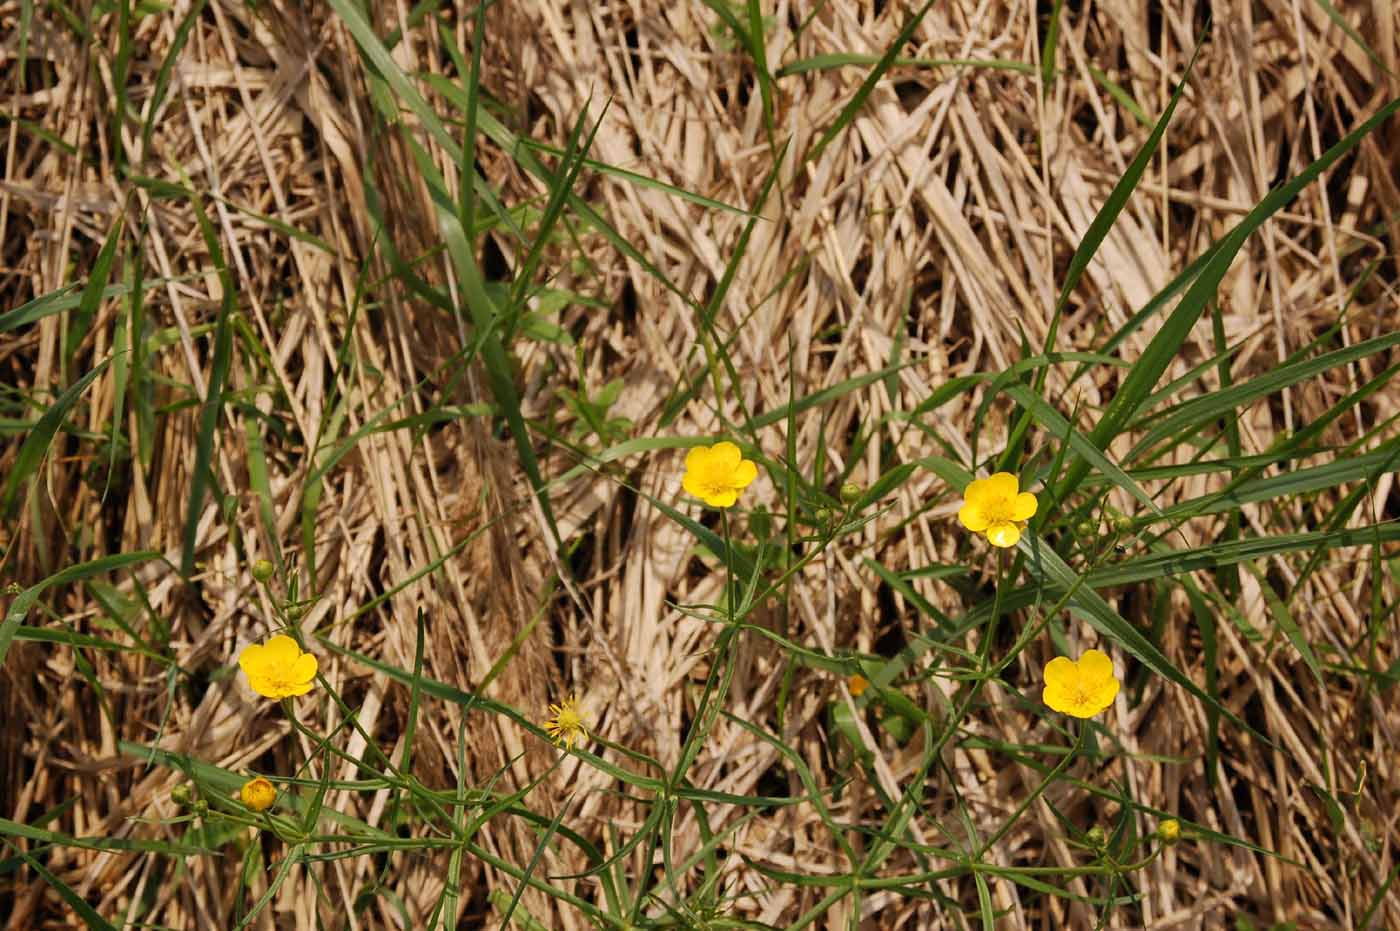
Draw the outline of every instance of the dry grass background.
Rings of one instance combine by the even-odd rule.
[[[126,217],[121,277],[144,265],[154,421],[121,407],[128,448],[108,477],[106,437],[119,388],[114,369],[97,378],[5,535],[4,579],[29,585],[70,563],[147,548],[167,553],[110,592],[72,585],[49,597],[50,623],[108,636],[99,597],[163,620],[183,679],[168,689],[166,667],[143,656],[16,642],[3,667],[3,815],[22,823],[76,797],[49,827],[84,836],[181,838],[169,792],[184,777],[136,757],[119,742],[153,743],[230,769],[281,772],[293,759],[285,720],[227,673],[241,646],[265,636],[272,602],[247,569],[276,546],[303,569],[305,483],[333,446],[374,423],[490,398],[479,371],[449,364],[465,343],[457,322],[393,277],[386,242],[445,294],[455,288],[426,189],[402,135],[383,126],[360,55],[340,20],[320,4],[215,0],[195,19],[144,153],[136,116],[120,122],[132,172],[199,190],[230,266],[241,320],[213,468],[222,493],[203,503],[193,584],[177,573],[198,421],[222,287],[190,204],[123,181],[110,139],[117,14],[96,3],[34,9],[26,61],[18,60],[21,4],[0,2],[0,306],[11,308],[86,277],[115,219]],[[1056,79],[1038,93],[1044,8],[1001,0],[937,2],[916,31],[909,58],[1014,61],[1025,68],[897,65],[849,128],[810,163],[802,158],[858,87],[869,65],[804,70],[776,80],[772,121],[789,147],[720,316],[742,391],[693,399],[669,422],[663,405],[703,365],[695,314],[655,276],[578,223],[547,254],[549,286],[575,293],[556,318],[577,345],[523,338],[514,344],[526,416],[571,428],[561,393],[623,381],[611,414],[630,420],[629,436],[705,435],[902,358],[914,364],[799,419],[797,464],[869,483],[896,463],[946,451],[967,463],[1005,443],[1007,409],[997,405],[971,449],[979,388],[929,412],[914,429],[891,417],[860,450],[851,438],[893,412],[913,410],[951,376],[1004,369],[1045,336],[1068,256],[1149,130],[1094,74],[1098,70],[1156,120],[1209,13],[1215,24],[1162,151],[1075,295],[1058,346],[1092,350],[1265,194],[1399,92],[1400,14],[1388,0],[1335,3],[1379,58],[1374,61],[1311,0],[1070,4],[1063,17]],[[421,429],[369,430],[327,471],[313,519],[318,594],[302,629],[411,670],[417,612],[427,615],[426,675],[464,687],[476,684],[536,612],[546,617],[488,693],[537,717],[548,702],[577,689],[598,735],[675,764],[716,630],[677,606],[714,602],[724,578],[646,495],[681,506],[679,455],[662,451],[579,472],[552,487],[571,582],[547,588],[560,567],[511,445],[476,416]],[[1179,845],[1130,881],[1143,899],[1110,915],[1108,927],[1230,927],[1237,915],[1306,928],[1352,928],[1396,868],[1398,779],[1395,695],[1340,674],[1324,692],[1294,654],[1220,622],[1219,693],[1276,747],[1224,724],[1217,784],[1205,778],[1205,712],[1186,693],[1151,678],[1133,684],[1106,719],[1122,750],[1076,775],[1288,858],[1205,842]],[[704,4],[538,0],[490,8],[482,86],[500,120],[518,134],[560,146],[582,112],[601,119],[590,157],[732,205],[753,204],[775,159],[750,61]],[[1349,344],[1395,327],[1400,129],[1392,120],[1252,238],[1219,295],[1237,380],[1268,370],[1331,325],[1372,261],[1342,333]],[[795,578],[788,612],[768,605],[758,619],[813,649],[891,653],[927,621],[862,564],[868,557],[895,571],[969,562],[973,586],[912,579],[921,598],[955,616],[990,591],[990,560],[955,528],[956,490],[919,471],[885,500],[890,509]],[[46,864],[108,918],[144,901],[146,922],[169,928],[231,928],[239,861],[63,848]],[[446,854],[328,861],[293,873],[253,928],[421,927],[444,883]],[[879,797],[843,756],[826,716],[845,684],[755,641],[746,647],[726,710],[774,733],[779,693],[787,703],[781,734],[825,785],[856,777],[832,808],[841,824],[880,818]],[[747,218],[586,169],[577,191],[682,292],[703,300],[721,278]],[[735,914],[786,926],[821,899],[821,890],[774,884],[745,861],[808,875],[840,867],[831,836],[807,805],[761,812],[736,828],[721,854]],[[70,311],[0,335],[6,423],[0,473],[12,467],[25,421],[112,348],[126,305],[117,295],[81,326]],[[456,785],[456,732],[468,727],[467,783],[521,786],[547,769],[556,753],[510,721],[430,702],[421,717],[415,772],[431,787]],[[982,832],[992,831],[1040,777],[1010,756],[955,741],[930,783],[916,833],[931,844],[959,831],[956,797]],[[777,0],[765,28],[771,69],[834,51],[880,56],[910,15],[903,4]],[[1313,644],[1358,644],[1371,620],[1372,568],[1366,551],[1334,551],[1289,606]],[[609,775],[567,758],[528,802],[612,849],[647,813]],[[801,793],[795,774],[772,744],[721,718],[690,775],[694,785],[743,796]],[[1116,816],[1117,805],[1060,784],[989,855],[1001,864],[1079,864],[1057,812],[1081,827]],[[443,42],[469,47],[469,15],[441,7],[442,32],[398,2],[373,6],[380,34],[405,29],[392,55],[444,117],[452,112],[429,75],[457,76]],[[1384,368],[1384,353],[1240,411],[1245,451],[1260,451]],[[408,690],[323,653],[325,671],[385,751],[403,738]],[[1203,654],[1184,596],[1155,605],[1128,587],[1107,593],[1129,621],[1165,623],[1161,644],[1174,663],[1204,682]],[[142,116],[188,3],[137,20],[127,94]],[[11,862],[2,886],[11,929],[78,926],[78,920],[31,868]],[[994,882],[1002,928],[1093,927],[1096,909]],[[939,903],[876,890],[859,901],[861,929],[961,927]],[[1024,745],[1051,737],[1016,694],[995,687],[968,730]],[[543,207],[543,187],[509,151],[485,144],[477,165],[504,204]],[[1246,532],[1269,535],[1318,526],[1338,492],[1243,510]],[[1290,586],[1301,561],[1280,556],[1243,575],[1239,613],[1262,632],[1275,625],[1261,578]],[[1341,446],[1400,413],[1400,389],[1388,386],[1326,431]],[[919,748],[883,736],[874,740],[877,780],[897,793],[919,762]],[[518,821],[496,818],[479,841],[508,862],[528,864],[539,839]],[[1091,411],[1112,396],[1116,375],[1104,366],[1062,398],[1064,371],[1053,370],[1046,396]],[[463,927],[475,927],[508,877],[473,860]],[[584,928],[579,913],[531,890],[522,903],[546,929]],[[1208,474],[1148,486],[1163,506],[1202,494],[1223,480]],[[273,508],[266,521],[250,481],[249,436],[264,446]],[[573,444],[536,437],[546,476],[563,476],[581,460]],[[521,261],[518,242],[496,231],[482,255],[498,277]],[[379,824],[386,799],[334,791],[328,804]],[[1023,655],[1006,678],[1033,696],[1048,646]],[[1216,351],[1203,323],[1169,373],[1178,376]],[[677,861],[701,843],[693,811],[679,810],[672,840]],[[1390,474],[1352,524],[1396,516]],[[927,708],[955,684],[927,675],[904,691]],[[1210,544],[1222,522],[1193,519],[1172,545]],[[761,478],[745,503],[783,511],[782,490]],[[765,454],[781,459],[789,443],[782,420],[762,432]],[[935,887],[975,911],[976,893],[965,877]],[[403,903],[381,896],[360,913],[355,898],[382,878]],[[551,851],[539,871],[561,877],[584,865]],[[1400,895],[1377,912],[1376,927],[1400,927]],[[857,927],[845,899],[818,926]],[[1393,616],[1381,640],[1380,669],[1396,659]],[[438,144],[421,138],[451,185],[458,176]],[[710,829],[731,827],[741,811],[716,805]],[[340,724],[335,708],[318,703],[314,730]],[[1342,801],[1335,828],[1319,786]],[[555,880],[591,898],[594,880]],[[1147,341],[1138,333],[1120,351],[1131,361]],[[889,869],[918,871],[905,853]]]

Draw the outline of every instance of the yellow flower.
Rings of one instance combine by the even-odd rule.
[[[240,799],[247,807],[259,812],[267,810],[274,802],[276,795],[276,789],[270,781],[263,777],[259,776],[245,783],[240,790]]]
[[[543,726],[553,739],[571,750],[576,742],[587,737],[587,730],[577,704],[575,696],[571,695],[561,703],[549,705],[549,712],[552,716]]]
[[[1107,655],[1096,649],[1089,649],[1076,661],[1062,656],[1052,659],[1044,669],[1045,686],[1042,695],[1044,703],[1054,710],[1079,718],[1089,718],[1107,709],[1112,703],[1120,688],[1120,683],[1114,674],[1112,663]]]
[[[991,544],[998,547],[1012,547],[1019,541],[1026,522],[1036,513],[1037,499],[1031,492],[1019,492],[1017,475],[999,471],[988,478],[971,482],[965,492],[965,501],[958,514],[959,520],[965,528],[976,533],[983,533]]]
[[[1171,845],[1180,841],[1182,832],[1180,822],[1174,818],[1168,818],[1159,823],[1156,833],[1159,840],[1165,845]]]
[[[319,663],[314,655],[302,652],[296,641],[288,636],[279,634],[269,639],[265,645],[250,644],[240,655],[239,664],[247,676],[252,689],[264,697],[276,699],[305,694],[310,691]]]
[[[858,697],[866,691],[870,683],[863,675],[857,674],[852,674],[847,681],[848,689],[853,697]]]
[[[743,459],[739,447],[729,441],[721,441],[709,447],[695,447],[690,450],[685,461],[686,471],[683,478],[683,488],[712,507],[727,508],[736,503],[739,493],[757,478],[757,467],[753,461]]]

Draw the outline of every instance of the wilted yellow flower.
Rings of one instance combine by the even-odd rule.
[[[296,641],[288,636],[279,634],[270,638],[265,645],[254,644],[247,647],[239,657],[239,664],[247,676],[252,689],[264,697],[276,699],[305,694],[310,691],[319,663],[314,655],[302,652]]]
[[[1107,709],[1112,703],[1120,688],[1120,683],[1114,674],[1112,663],[1107,655],[1096,649],[1089,649],[1076,661],[1062,656],[1052,659],[1044,669],[1045,686],[1043,692],[1043,700],[1051,709],[1079,718],[1089,718]]]
[[[694,447],[688,453],[685,462],[686,469],[682,484],[687,492],[699,498],[711,507],[728,508],[736,502],[739,493],[757,478],[757,467],[754,462],[744,459],[738,446],[728,441],[721,441],[709,447]]]
[[[270,781],[263,777],[259,776],[245,783],[240,790],[239,796],[242,802],[252,810],[260,812],[267,810],[273,803],[276,797],[276,789]]]
[[[958,514],[959,520],[965,528],[976,533],[982,533],[994,547],[1012,547],[1019,541],[1026,523],[1037,511],[1037,499],[1031,492],[1019,492],[1018,476],[1007,472],[998,472],[988,478],[971,482],[966,489],[964,503]]]
[[[853,697],[858,697],[866,691],[870,684],[869,680],[860,674],[852,674],[847,681],[848,689]]]
[[[575,696],[571,695],[560,704],[551,704],[549,708],[550,718],[544,723],[544,728],[555,741],[572,750],[576,742],[587,737],[587,731],[577,704]]]

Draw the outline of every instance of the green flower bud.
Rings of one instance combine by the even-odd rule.
[[[1107,834],[1101,826],[1095,825],[1089,829],[1086,835],[1086,842],[1093,848],[1097,850],[1103,850],[1107,845]]]
[[[864,493],[864,488],[859,484],[852,482],[847,482],[841,486],[839,493],[841,501],[847,505],[852,505],[859,501]]]
[[[185,784],[181,784],[176,786],[171,790],[170,795],[171,800],[179,806],[183,808],[189,807],[194,801],[192,792],[189,786]]]
[[[194,802],[193,809],[195,815],[201,818],[207,817],[209,813],[209,804],[203,799],[199,799]]]
[[[830,524],[834,516],[833,511],[829,508],[823,507],[817,509],[814,514],[815,521],[821,525],[826,525]]]
[[[1181,838],[1182,831],[1180,823],[1177,819],[1169,818],[1160,822],[1156,831],[1157,838],[1163,845],[1171,845],[1177,843]]]
[[[275,568],[269,560],[265,559],[259,559],[251,567],[251,574],[255,581],[261,584],[266,584],[273,574]]]

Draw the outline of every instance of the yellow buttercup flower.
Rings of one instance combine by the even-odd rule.
[[[739,447],[729,441],[721,441],[709,447],[694,447],[688,453],[685,462],[686,470],[682,482],[684,490],[699,498],[712,507],[727,508],[736,503],[739,493],[757,478],[757,465],[752,461],[743,459]]]
[[[571,695],[560,704],[550,704],[549,711],[551,717],[544,725],[544,729],[559,743],[571,750],[575,743],[587,737],[587,730],[577,704],[575,696]]]
[[[847,681],[848,689],[853,697],[858,697],[864,693],[870,686],[870,681],[860,674],[852,674]]]
[[[1075,717],[1087,719],[1107,709],[1119,692],[1120,683],[1114,673],[1111,659],[1098,649],[1089,649],[1076,661],[1062,656],[1052,659],[1044,669],[1045,686],[1043,692],[1043,701],[1052,709]]]
[[[318,662],[314,655],[302,652],[296,641],[288,636],[279,634],[271,638],[263,645],[251,644],[240,655],[239,664],[246,675],[253,690],[264,697],[277,699],[309,693],[318,668]]]
[[[276,797],[276,789],[270,781],[263,777],[259,776],[245,783],[240,790],[239,797],[246,806],[255,811],[260,812],[267,810],[273,803]]]
[[[1007,472],[998,472],[988,478],[971,482],[966,489],[964,503],[958,513],[958,518],[964,527],[975,533],[982,533],[994,547],[1013,547],[1020,539],[1026,523],[1037,511],[1037,500],[1034,494],[1020,491],[1017,476]]]

